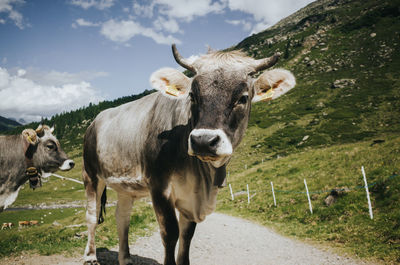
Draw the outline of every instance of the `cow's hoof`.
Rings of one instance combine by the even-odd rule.
[[[100,265],[100,264],[97,260],[93,260],[91,261],[86,261],[85,260],[84,265]]]

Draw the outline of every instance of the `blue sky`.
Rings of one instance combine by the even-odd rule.
[[[263,30],[313,1],[310,0],[153,0],[145,1],[129,0],[0,0],[0,115],[28,121],[38,120],[42,117],[49,117],[60,112],[75,109],[93,102],[139,93],[150,88],[148,81],[151,73],[162,67],[173,67],[179,69],[173,58],[170,47],[172,43],[176,43],[180,52],[184,57],[197,56],[207,51],[207,44],[214,49],[223,49],[236,44],[248,36]]]

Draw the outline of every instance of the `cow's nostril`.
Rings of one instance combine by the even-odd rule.
[[[69,165],[72,169],[73,168],[75,164],[72,160],[71,162],[70,160]]]
[[[192,147],[193,146],[197,146],[200,139],[200,137],[194,135],[190,135],[190,139]]]
[[[209,145],[210,147],[214,147],[219,143],[220,139],[221,138],[217,135],[215,136],[209,140]]]

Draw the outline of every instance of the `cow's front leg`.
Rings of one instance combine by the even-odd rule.
[[[130,256],[128,239],[129,233],[129,227],[132,207],[133,203],[133,199],[131,196],[119,193],[118,194],[118,199],[116,211],[116,217],[117,227],[119,239],[119,250],[118,259],[120,265],[132,264]]]
[[[164,265],[176,265],[175,260],[174,253],[175,255],[175,249],[178,238],[179,233],[179,229],[174,207],[170,199],[165,196],[162,191],[152,191],[152,195],[153,205],[157,218],[159,224],[161,236],[165,251]]]
[[[189,252],[191,241],[195,231],[196,225],[196,223],[188,220],[181,214],[180,213],[179,220],[179,248],[177,262],[178,265],[189,265],[190,263],[189,256]]]

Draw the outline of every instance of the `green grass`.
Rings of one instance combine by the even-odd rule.
[[[250,185],[251,195],[256,194],[248,205],[246,196],[240,196],[231,201],[229,189],[223,189],[219,195],[218,211],[252,219],[264,225],[270,226],[287,235],[333,246],[359,257],[383,262],[387,264],[394,264],[400,262],[400,207],[400,176],[390,178],[394,172],[400,174],[398,166],[400,162],[400,137],[395,135],[381,136],[386,142],[371,146],[372,141],[368,141],[307,150],[289,155],[283,158],[267,160],[260,164],[262,157],[254,158],[252,164],[247,159],[245,152],[237,152],[232,164],[234,168],[228,180],[235,192],[246,189],[246,184]],[[362,187],[363,181],[360,168],[363,164],[366,169],[367,177],[370,184],[375,183],[370,189],[374,218],[370,221],[365,191]],[[337,203],[329,207],[325,206],[324,201],[329,192],[319,193],[317,191],[328,191],[334,188],[347,188],[352,189],[344,196],[339,198]],[[303,181],[305,177],[311,194],[313,209],[313,214],[310,214]],[[276,190],[277,207],[274,206],[270,183],[272,181]],[[248,169],[244,170],[244,163],[248,163]]]
[[[8,211],[4,212],[0,215],[0,223],[7,222],[12,222],[16,227],[10,230],[0,230],[0,258],[5,256],[18,255],[22,252],[29,253],[37,253],[41,255],[63,254],[64,255],[83,254],[87,239],[86,233],[82,235],[82,232],[87,231],[85,219],[85,210],[82,207],[73,209],[41,210]],[[130,224],[130,242],[132,243],[139,237],[151,234],[156,226],[156,220],[151,206],[144,202],[139,202],[135,204]],[[100,248],[104,247],[108,248],[118,246],[118,237],[114,215],[115,207],[109,207],[107,211],[105,222],[98,226],[96,232],[96,247]],[[37,220],[41,223],[37,226],[18,228],[18,222],[23,220]],[[83,226],[78,227],[69,227],[67,226],[80,224]]]

